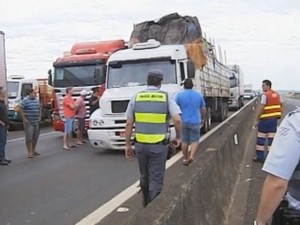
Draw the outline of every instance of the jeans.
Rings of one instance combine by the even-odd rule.
[[[0,161],[4,159],[5,159],[5,149],[7,138],[7,128],[4,126],[0,125]]]

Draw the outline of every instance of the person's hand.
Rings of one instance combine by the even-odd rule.
[[[204,125],[204,120],[202,120],[200,126],[200,130]]]
[[[255,129],[258,125],[259,121],[255,121],[253,125],[253,129]]]
[[[128,160],[132,160],[133,156],[134,158],[134,153],[131,143],[130,145],[126,145],[125,151],[125,155]]]
[[[0,125],[3,126],[7,125],[3,122],[1,121],[0,121]]]
[[[174,138],[176,139],[171,140],[171,146],[173,149],[177,149],[180,145],[181,144],[181,140],[178,138]]]

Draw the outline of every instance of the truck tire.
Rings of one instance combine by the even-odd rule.
[[[223,102],[223,101],[219,103],[218,111],[216,115],[216,122],[220,122],[224,121],[227,117],[228,113],[228,106],[227,102]]]
[[[201,129],[201,133],[205,134],[206,133],[211,129],[211,123],[212,119],[211,110],[208,106],[206,114],[206,119],[202,128]]]

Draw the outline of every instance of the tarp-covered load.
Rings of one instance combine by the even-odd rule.
[[[203,48],[204,43],[202,37],[202,32],[201,27],[196,17],[186,16],[181,16],[177,13],[173,13],[165,16],[156,21],[146,21],[135,25],[131,35],[129,43],[129,47],[136,43],[145,42],[150,39],[154,39],[158,41],[163,45],[184,44],[189,56],[194,62],[196,67],[200,68],[207,64],[207,58],[204,53]]]

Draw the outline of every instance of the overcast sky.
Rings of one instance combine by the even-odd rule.
[[[129,0],[125,1],[117,0],[102,1],[96,0],[83,1],[79,0],[14,0],[8,1],[0,0],[0,29],[6,33],[7,64],[8,74],[23,74],[29,77],[46,77],[48,69],[52,67],[52,62],[65,51],[70,49],[74,42],[87,41],[93,41],[120,38],[128,40],[131,33],[133,24],[146,20],[155,19],[170,13],[177,12],[182,15],[188,15],[197,16],[203,31],[227,52],[227,61],[231,64],[239,64],[244,71],[246,83],[251,83],[258,89],[263,79],[270,79],[275,89],[300,89],[299,61],[300,57],[300,0],[209,0]]]

